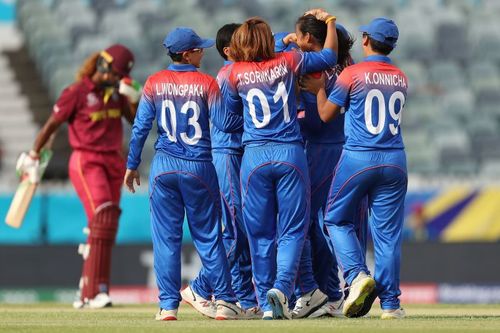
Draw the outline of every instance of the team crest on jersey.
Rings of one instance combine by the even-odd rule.
[[[95,93],[92,92],[87,95],[87,105],[88,107],[92,107],[98,104],[99,103],[99,99],[98,98],[95,94]]]

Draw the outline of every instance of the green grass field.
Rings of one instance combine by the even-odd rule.
[[[310,333],[315,332],[416,332],[500,332],[500,305],[413,305],[405,307],[408,316],[405,320],[383,321],[379,319],[380,311],[376,306],[367,318],[353,319],[327,319],[280,321],[231,321],[221,322],[204,318],[189,307],[183,305],[180,310],[177,322],[158,322],[153,320],[156,309],[155,305],[124,305],[102,310],[74,310],[68,305],[55,304],[15,305],[0,304],[0,332],[107,332],[184,332],[202,332],[235,333],[250,332],[254,333],[269,332],[283,333],[292,332]]]

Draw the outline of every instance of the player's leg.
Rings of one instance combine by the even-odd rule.
[[[350,286],[349,294],[345,301],[343,312],[348,317],[354,316],[362,308],[366,298],[374,288],[374,281],[369,275],[369,271],[366,265],[364,253],[356,232],[355,218],[359,203],[366,194],[377,175],[377,169],[372,168],[368,162],[349,150],[344,152],[335,173],[327,203],[325,222],[339,263],[343,269],[345,282]]]
[[[375,253],[375,278],[381,304],[382,310],[398,310],[400,306],[399,298],[400,294],[399,283],[400,256],[401,254],[401,236],[403,224],[404,212],[404,199],[406,194],[407,184],[406,168],[396,167],[384,167],[382,177],[376,187],[370,191],[371,207],[372,211],[371,222]]]
[[[268,300],[273,301],[273,316],[288,318],[286,307],[287,303],[283,303],[282,296],[286,299],[290,297],[294,289],[294,285],[306,235],[308,231],[310,208],[310,183],[306,158],[301,145],[284,145],[274,150],[273,159],[273,173],[276,177],[276,195],[278,207],[277,258],[277,269],[276,280],[272,289],[268,294]],[[325,295],[324,302],[327,300]]]
[[[184,204],[179,187],[179,168],[174,159],[157,152],[152,162],[149,182],[150,186],[151,227],[154,261],[154,269],[159,290],[159,298],[160,312],[156,319],[164,320],[161,316],[163,310],[176,312],[181,299],[179,291],[181,287],[181,257],[182,229],[184,217]]]
[[[276,276],[276,223],[277,211],[275,191],[272,176],[272,166],[268,161],[272,160],[272,155],[270,151],[261,147],[248,147],[244,153],[241,170],[241,181],[243,216],[251,253],[253,276],[258,302],[264,314],[264,319],[272,319],[271,308],[267,300],[267,293],[273,286]]]
[[[75,307],[82,306],[87,302],[89,306],[96,308],[107,306],[111,304],[108,294],[111,263],[111,252],[118,226],[118,220],[120,213],[117,203],[113,202],[111,187],[102,156],[96,153],[75,151],[72,156],[70,162],[70,178],[83,204],[89,220],[86,232],[88,236],[87,244],[81,245],[79,251],[84,257],[82,276],[80,283],[82,304],[75,302]]]
[[[241,310],[235,304],[237,300],[231,288],[231,278],[224,248],[222,242],[222,236],[220,220],[220,194],[214,166],[209,162],[179,161],[184,171],[180,177],[179,185],[181,190],[189,226],[193,241],[212,287],[217,306],[216,319],[235,319],[241,316]]]
[[[316,144],[312,143],[307,145],[307,156],[311,179],[311,224],[309,232],[312,248],[312,259],[314,276],[320,289],[328,296],[328,303],[319,310],[310,316],[315,317],[323,315],[340,316],[343,302],[343,296],[340,290],[340,281],[338,275],[338,267],[336,259],[333,253],[333,248],[327,239],[327,232],[323,230],[323,212],[325,208],[329,190],[335,169],[342,153],[342,144]]]
[[[119,206],[121,197],[121,192],[123,185],[123,180],[125,173],[126,168],[126,164],[124,159],[121,154],[117,152],[118,153],[112,154],[106,159],[105,164],[107,167],[107,171],[110,187],[111,197],[111,201]]]
[[[223,241],[227,256],[232,278],[232,286],[235,294],[243,309],[250,309],[258,306],[253,285],[252,278],[251,260],[248,242],[244,228],[241,203],[240,173],[242,156],[237,154],[213,153],[213,163],[216,169],[218,176],[218,181],[222,197],[221,205],[222,209],[223,237]]]

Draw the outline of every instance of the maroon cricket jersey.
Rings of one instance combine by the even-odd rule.
[[[100,152],[110,152],[121,151],[123,134],[122,121],[122,112],[127,102],[125,97],[120,95],[115,89],[107,91],[98,87],[87,77],[78,82],[74,83],[65,89],[55,104],[53,110],[53,115],[57,120],[62,122],[67,121],[69,125],[69,141],[72,148],[76,150],[86,150]]]

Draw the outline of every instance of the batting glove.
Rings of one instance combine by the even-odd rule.
[[[125,96],[129,99],[130,103],[134,104],[138,102],[141,96],[142,92],[142,87],[140,83],[130,78],[124,78],[120,81],[119,88],[119,92],[120,94]]]
[[[26,174],[29,178],[30,182],[36,184],[40,182],[41,175],[40,168],[40,163],[39,156],[35,151],[31,151],[28,153],[23,152],[19,157],[16,164],[16,173],[21,177]]]

